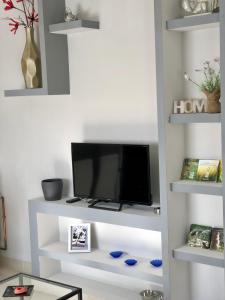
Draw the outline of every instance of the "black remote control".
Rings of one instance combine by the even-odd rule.
[[[69,204],[78,202],[82,200],[82,198],[76,197],[68,200],[66,200],[66,203],[70,203]]]

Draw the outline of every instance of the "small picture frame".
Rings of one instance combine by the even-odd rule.
[[[91,224],[87,223],[83,223],[85,224],[71,224],[68,229],[68,250],[70,253],[83,252],[91,252]]]

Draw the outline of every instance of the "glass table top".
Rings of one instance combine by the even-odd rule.
[[[71,286],[56,282],[21,273],[4,280],[0,282],[0,299],[8,300],[12,299],[17,300],[15,299],[24,300],[31,300],[29,299],[36,300],[40,299],[43,300],[57,300],[55,299],[62,300],[66,299],[77,300],[82,300],[82,289],[80,288]],[[14,297],[3,297],[4,292],[8,286],[27,286],[32,284],[33,288],[30,296],[22,296],[22,295]]]

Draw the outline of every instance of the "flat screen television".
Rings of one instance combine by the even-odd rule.
[[[119,209],[114,210],[120,210],[123,204],[133,204],[152,205],[151,194],[150,161],[150,153],[149,145],[114,144],[80,143],[72,143],[71,147],[72,153],[73,184],[75,197],[93,199],[93,203],[89,207],[102,208],[104,207],[96,207],[96,203],[101,201],[115,203],[119,204]]]

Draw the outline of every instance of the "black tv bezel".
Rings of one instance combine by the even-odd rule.
[[[74,197],[97,200],[99,199],[103,201],[107,201],[123,205],[123,204],[134,205],[134,204],[148,206],[152,206],[153,202],[152,203],[151,184],[151,174],[150,153],[150,145],[148,144],[128,144],[108,143],[103,143],[83,142],[72,142],[71,145],[71,155],[72,167],[73,187],[73,193]],[[73,146],[76,145],[84,145],[82,144],[91,145],[100,145],[119,146],[140,147],[146,148],[147,153],[148,153],[147,157],[148,165],[148,176],[149,180],[148,189],[148,197],[149,195],[148,201],[144,201],[144,202],[139,200],[135,201],[119,200],[104,198],[103,197],[99,198],[93,198],[92,199],[90,195],[79,195],[75,193],[75,173],[73,165]]]

